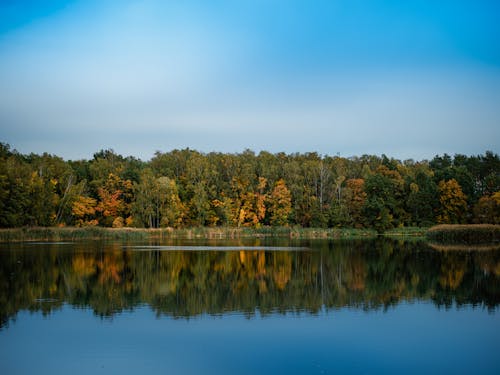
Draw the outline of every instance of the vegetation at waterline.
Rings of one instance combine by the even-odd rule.
[[[105,245],[83,242],[70,245],[46,244],[15,244],[15,251],[0,251],[0,328],[22,309],[47,313],[67,303],[77,307],[90,307],[100,316],[111,316],[117,312],[147,304],[158,314],[180,317],[188,317],[206,313],[213,314],[236,311],[254,314],[257,307],[263,315],[272,312],[305,311],[314,313],[323,308],[334,309],[348,306],[361,309],[380,309],[397,304],[401,301],[433,301],[437,306],[476,305],[496,309],[500,302],[500,252],[446,252],[428,251],[426,244],[379,238],[375,240],[330,241],[314,241],[314,251],[211,251],[207,252],[183,251],[135,251],[116,242]],[[263,244],[261,239],[232,240],[211,240],[202,242],[207,245],[258,246]],[[277,246],[290,246],[294,240],[278,238],[271,243]],[[43,246],[44,251],[32,251],[38,246]],[[169,245],[183,245],[173,240]],[[300,240],[301,246],[308,243]]]
[[[486,224],[479,224],[473,225],[441,225],[435,226],[429,229],[426,234],[427,237],[430,241],[442,244],[463,244],[467,245],[472,244],[491,244],[500,243],[500,225]]]
[[[0,242],[39,241],[69,241],[95,239],[112,240],[141,240],[177,238],[190,239],[194,238],[213,239],[253,238],[266,237],[282,237],[307,239],[324,238],[336,239],[345,238],[374,238],[377,234],[374,230],[368,229],[322,228],[278,227],[262,227],[258,228],[248,227],[201,227],[172,229],[174,228],[108,228],[92,226],[90,227],[29,227],[0,229]]]
[[[70,241],[96,239],[125,241],[132,240],[173,239],[227,239],[272,237],[277,238],[320,239],[332,239],[375,238],[378,233],[372,229],[332,228],[304,228],[296,226],[292,227],[224,227],[162,228],[109,228],[93,226],[87,227],[36,227],[8,228],[0,229],[0,242],[39,241]],[[429,228],[413,227],[394,228],[383,233],[387,237],[421,240],[426,238],[434,244],[490,245],[487,249],[492,249],[496,248],[495,244],[500,244],[500,226],[487,224],[471,224],[467,225],[440,225]]]
[[[384,235],[391,237],[404,237],[405,239],[412,238],[416,238],[421,239],[425,237],[427,232],[429,228],[425,227],[397,227],[399,228],[394,228],[386,231],[385,230]]]
[[[360,157],[321,156],[316,153],[292,154],[244,151],[238,154],[202,153],[188,149],[157,153],[147,162],[107,150],[96,152],[92,160],[66,161],[54,155],[20,154],[1,142],[0,147],[0,227],[7,228],[27,226],[136,227],[140,228],[243,227],[280,227],[373,229],[381,233],[395,228],[457,223],[500,223],[500,157],[491,152],[476,156],[454,155],[437,156],[430,161],[398,160],[392,158],[364,155]]]

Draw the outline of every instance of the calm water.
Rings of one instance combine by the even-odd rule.
[[[75,243],[29,243],[0,246],[0,373],[86,373],[258,374],[399,373],[500,373],[500,252],[439,252],[422,243],[407,243],[380,239],[375,241],[334,242],[330,241],[251,240],[231,241],[183,241],[156,243],[79,242]]]

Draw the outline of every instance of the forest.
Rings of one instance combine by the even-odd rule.
[[[167,227],[176,228],[210,226],[244,227],[287,226],[326,228],[370,228],[382,232],[394,228],[409,226],[429,226],[439,223],[500,223],[500,157],[489,150],[483,155],[437,155],[431,160],[399,160],[385,156],[364,155],[353,157],[329,156],[316,153],[277,153],[245,151],[236,154],[215,152],[203,153],[189,149],[158,152],[148,161],[118,154],[110,149],[96,152],[91,160],[67,160],[52,154],[21,154],[5,143],[0,143],[0,227],[6,228],[30,226],[87,226],[152,228]]]

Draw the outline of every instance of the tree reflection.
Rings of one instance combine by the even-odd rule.
[[[314,241],[309,243],[310,251],[266,251],[262,250],[240,251],[135,251],[120,244],[76,244],[70,250],[48,245],[43,248],[14,250],[3,249],[0,253],[0,313],[2,326],[15,316],[19,310],[41,311],[47,313],[67,303],[73,306],[93,309],[99,316],[110,316],[125,309],[130,309],[141,304],[147,304],[159,315],[187,317],[203,314],[220,314],[235,310],[252,316],[257,310],[263,315],[278,312],[304,311],[314,313],[322,309],[353,307],[367,310],[385,308],[403,301],[431,300],[438,306],[445,306],[470,304],[495,309],[500,299],[500,252],[440,252],[430,249],[423,243],[407,243],[384,239],[373,241],[352,241],[348,242]],[[289,244],[285,240],[277,245]]]

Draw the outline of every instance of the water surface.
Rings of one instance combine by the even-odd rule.
[[[0,246],[0,373],[181,373],[185,374],[366,373],[499,373],[500,322],[498,311],[500,296],[500,257],[497,252],[438,252],[421,243],[386,240],[340,242],[321,240],[312,241],[260,240],[175,241],[158,243],[85,242],[71,243],[26,243]]]

